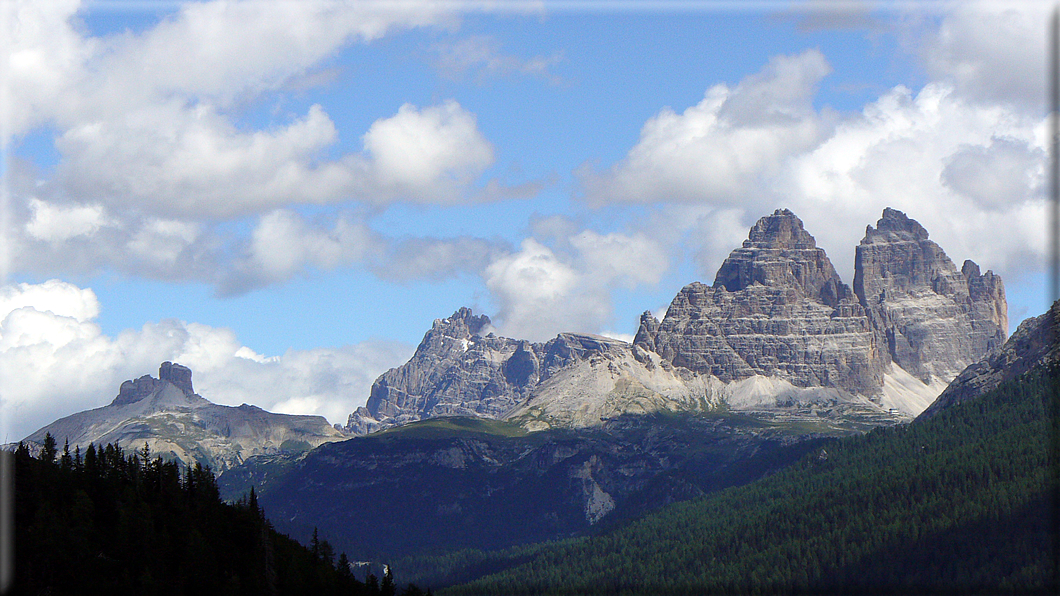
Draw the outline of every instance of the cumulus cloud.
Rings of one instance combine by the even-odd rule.
[[[0,37],[0,52],[9,57],[2,77],[6,142],[43,130],[52,135],[59,159],[53,171],[39,172],[16,164],[17,183],[10,183],[11,209],[6,215],[4,270],[41,275],[94,274],[104,269],[168,280],[197,280],[216,285],[220,293],[236,293],[285,280],[308,271],[362,264],[385,277],[404,279],[419,275],[438,277],[479,270],[494,256],[496,242],[477,239],[380,239],[363,219],[346,216],[347,207],[381,210],[393,202],[464,204],[532,195],[542,187],[535,181],[511,187],[495,179],[480,180],[495,159],[493,146],[479,130],[476,116],[451,99],[420,106],[405,103],[361,132],[362,149],[335,155],[340,132],[323,104],[257,127],[241,121],[246,109],[268,94],[304,88],[335,77],[328,61],[348,45],[371,42],[394,32],[421,27],[452,27],[462,8],[430,0],[397,3],[308,0],[304,2],[199,2],[180,5],[173,14],[142,30],[93,37],[79,21],[85,8],[79,0],[48,2],[17,0],[0,4],[6,29]],[[295,210],[304,205],[323,205],[319,221],[305,221]],[[391,267],[400,257],[408,266]]]
[[[16,441],[56,419],[86,409],[104,406],[114,399],[121,381],[149,374],[156,376],[159,363],[168,360],[187,365],[193,370],[196,391],[213,402],[226,405],[253,404],[269,410],[326,416],[333,423],[343,423],[347,415],[366,401],[372,381],[385,370],[403,362],[412,354],[412,346],[382,341],[370,341],[348,346],[300,351],[291,349],[283,355],[264,357],[241,345],[232,330],[168,319],[107,337],[94,321],[101,307],[93,291],[54,280],[39,284],[22,284],[0,287],[0,397],[6,441]]]
[[[369,228],[365,222],[349,216],[339,217],[331,228],[308,222],[300,214],[287,210],[276,210],[261,217],[252,232],[245,255],[233,265],[230,275],[222,282],[221,290],[226,293],[241,293],[253,288],[286,280],[308,268],[323,270],[356,263],[381,249],[383,240]]]
[[[369,155],[368,168],[372,175],[368,183],[376,195],[389,198],[402,198],[415,202],[453,202],[461,199],[460,190],[481,174],[494,160],[493,148],[477,129],[475,117],[451,100],[420,110],[409,104],[403,105],[395,116],[375,122],[363,136],[365,151]]]
[[[99,205],[85,205],[63,206],[50,204],[36,198],[30,198],[29,207],[33,214],[26,226],[26,232],[34,238],[52,243],[60,243],[79,236],[91,236],[102,227],[110,223],[110,219],[105,216],[103,207]]]
[[[54,122],[61,128],[111,120],[138,107],[154,104],[169,98],[191,98],[211,105],[228,106],[266,91],[276,90],[349,43],[373,41],[394,30],[452,23],[451,7],[433,1],[392,3],[380,2],[353,3],[323,0],[292,2],[198,2],[181,5],[177,13],[141,33],[122,33],[103,38],[87,36],[76,20],[84,4],[79,0],[34,1],[16,0],[1,5],[9,28],[0,42],[10,61],[6,79],[10,115],[9,134],[20,135],[40,124]]]
[[[587,230],[569,238],[569,251],[557,252],[533,238],[524,239],[519,251],[503,255],[488,265],[483,274],[486,286],[499,307],[496,323],[500,332],[512,337],[542,341],[564,331],[599,332],[611,323],[613,311],[610,295],[614,288],[657,283],[669,265],[668,255],[655,241],[642,234],[629,235],[614,233],[603,235]]]
[[[462,275],[478,274],[496,259],[510,251],[510,245],[503,241],[464,236],[453,238],[408,238],[395,241],[389,246],[384,258],[369,265],[379,278],[402,282],[424,279],[438,281]]]
[[[260,217],[244,249],[220,284],[221,293],[230,295],[238,294],[270,284],[283,282],[307,271],[326,271],[341,267],[357,266],[365,268],[381,279],[400,282],[425,279],[439,281],[466,274],[478,274],[499,255],[507,252],[510,247],[506,242],[465,236],[450,238],[415,237],[405,238],[385,237],[372,230],[364,218],[348,212],[330,221],[326,219],[312,221],[291,210],[277,210]]]
[[[915,52],[920,55],[933,80],[950,84],[964,97],[985,102],[1003,102],[1036,112],[1043,110],[1046,93],[1046,31],[1053,5],[1045,2],[999,2],[980,0],[948,4],[937,25],[932,21],[925,27],[908,34]]]
[[[971,199],[980,207],[986,209],[1002,209],[1021,203],[1031,197],[1043,195],[1044,167],[1047,162],[1046,151],[1023,140],[1003,137],[993,137],[988,144],[964,145],[951,155],[944,167],[940,177],[944,185],[960,195]]]
[[[984,267],[1015,276],[1040,263],[1044,250],[1044,120],[1003,107],[966,100],[946,84],[931,83],[916,93],[899,86],[838,126],[834,134],[820,146],[793,159],[788,170],[773,181],[773,190],[780,196],[791,197],[790,207],[801,216],[841,271],[848,271],[864,225],[875,222],[884,207],[896,207],[922,223],[957,262],[970,257]]]
[[[829,117],[814,112],[812,100],[818,84],[832,69],[818,50],[809,50],[798,55],[773,57],[762,71],[746,78],[733,88],[721,83],[709,89],[701,102],[679,114],[667,107],[643,125],[638,142],[621,161],[600,175],[584,165],[578,172],[587,201],[595,205],[616,202],[706,202],[729,205],[739,205],[756,198],[748,196],[760,188],[761,178],[777,175],[789,157],[815,147],[830,132]]]
[[[402,199],[419,202],[477,200],[487,196],[465,188],[493,162],[493,149],[477,129],[475,117],[453,100],[422,108],[404,104],[394,116],[376,121],[364,135],[364,151],[329,158],[326,154],[339,139],[335,124],[322,105],[314,105],[292,119],[256,129],[237,124],[243,106],[266,93],[283,89],[291,81],[304,81],[306,74],[348,44],[375,40],[393,30],[452,23],[452,6],[438,2],[356,3],[316,0],[301,2],[207,2],[183,4],[176,13],[142,32],[92,37],[76,24],[80,2],[30,2],[19,0],[2,5],[8,30],[0,38],[10,63],[4,76],[5,132],[16,139],[40,126],[52,126],[60,162],[49,183],[52,193],[70,202],[99,205],[115,213],[133,212],[158,218],[192,220],[238,218],[296,204],[330,204],[351,201],[380,204]],[[63,230],[48,229],[43,212],[34,232],[58,239]]]

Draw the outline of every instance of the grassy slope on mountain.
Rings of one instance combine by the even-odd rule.
[[[758,482],[674,505],[609,534],[565,541],[476,559],[472,563],[483,571],[505,568],[449,591],[454,594],[600,593],[604,594],[838,592],[1057,592],[1056,458],[1060,371],[1039,369],[977,400],[950,408],[932,419],[833,442],[797,464]]]

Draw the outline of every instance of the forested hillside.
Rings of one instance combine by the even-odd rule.
[[[14,457],[16,496],[16,570],[14,594],[132,594],[177,595],[238,594],[394,595],[394,580],[389,574],[380,581],[371,576],[365,584],[354,577],[344,553],[337,559],[328,541],[316,540],[308,548],[273,530],[253,494],[232,506],[221,501],[212,471],[199,465],[185,470],[143,450],[128,456],[116,445],[59,453],[49,434],[39,458],[31,457],[25,445],[3,457]],[[413,587],[406,590],[410,595],[421,593]]]
[[[446,594],[851,593],[1055,593],[1060,587],[1057,575],[1056,459],[1060,369],[1037,370],[1005,384],[981,399],[947,408],[935,418],[900,427],[879,429],[859,437],[835,440],[782,472],[748,485],[672,506],[614,532],[590,538],[574,539],[495,555],[465,556],[477,569],[494,571],[470,583],[449,589]]]

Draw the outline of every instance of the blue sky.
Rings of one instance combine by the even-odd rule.
[[[491,316],[499,333],[541,341],[566,329],[631,337],[642,310],[659,311],[689,281],[707,281],[754,221],[782,206],[795,210],[850,284],[854,247],[885,206],[899,208],[922,223],[959,266],[967,257],[1005,277],[1012,324],[1044,310],[1044,3],[633,3],[231,2],[169,3],[18,0],[4,4],[9,69],[3,95],[5,280],[0,297],[0,341],[5,437],[14,441],[61,415],[108,403],[122,380],[150,373],[166,358],[192,366],[198,392],[221,404],[253,403],[277,411],[321,414],[338,423],[365,399],[374,376],[404,361],[432,322],[466,305]]]

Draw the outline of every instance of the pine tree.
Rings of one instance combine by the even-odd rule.
[[[55,438],[48,432],[45,437],[43,446],[40,455],[40,460],[49,464],[54,463],[57,453],[57,447]]]
[[[61,464],[61,469],[68,471],[73,467],[73,460],[69,448],[69,443],[68,438],[65,440],[63,452],[60,460]]]

